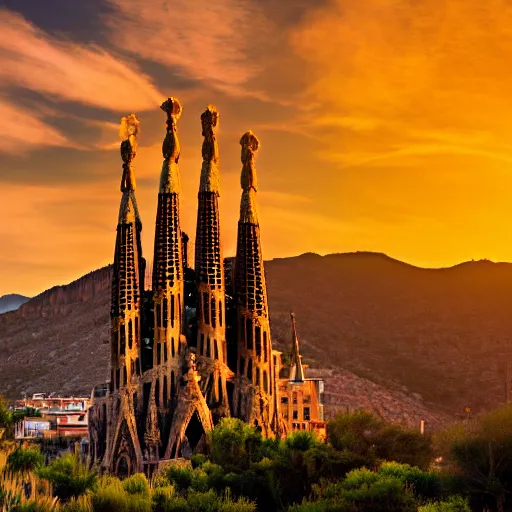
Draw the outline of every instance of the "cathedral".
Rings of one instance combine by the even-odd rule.
[[[201,116],[203,161],[199,180],[194,268],[189,265],[188,236],[181,230],[180,219],[181,190],[179,165],[180,149],[177,126],[183,108],[177,98],[169,98],[160,106],[167,116],[165,137],[162,145],[163,161],[159,184],[151,281],[146,283],[146,262],[142,255],[141,231],[142,225],[135,196],[136,182],[133,164],[137,150],[138,120],[134,114],[122,119],[120,132],[122,165],[121,196],[114,256],[111,303],[111,340],[110,381],[94,388],[89,413],[89,437],[92,462],[106,472],[124,476],[137,472],[151,473],[162,461],[189,456],[206,450],[207,434],[224,417],[236,417],[255,427],[266,437],[282,437],[295,430],[313,431],[325,438],[322,398],[323,383],[322,379],[307,379],[300,355],[294,315],[292,313],[290,354],[285,355],[273,349],[258,215],[255,158],[260,142],[250,130],[241,137],[241,195],[236,254],[235,258],[224,258],[222,252],[219,206],[219,150],[215,132],[219,117],[218,111],[210,104]]]

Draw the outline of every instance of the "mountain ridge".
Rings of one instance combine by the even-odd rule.
[[[288,350],[290,338],[289,311],[296,312],[303,359],[310,364],[310,376],[325,376],[327,413],[359,407],[371,408],[384,417],[413,425],[423,418],[435,425],[457,417],[468,404],[476,411],[488,409],[504,401],[506,362],[512,359],[512,322],[509,305],[512,294],[512,264],[486,261],[471,261],[445,268],[431,269],[413,266],[380,253],[357,252],[332,254],[323,256],[312,253],[265,261],[273,342],[278,349]],[[105,266],[70,283],[46,290],[13,312],[0,315],[0,387],[10,398],[18,397],[21,392],[54,391],[89,393],[92,386],[107,379],[109,354],[109,314],[111,266]]]

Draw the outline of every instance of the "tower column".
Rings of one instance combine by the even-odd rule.
[[[237,250],[235,268],[235,299],[237,310],[238,349],[234,399],[234,414],[245,421],[261,428],[264,435],[270,436],[275,434],[278,427],[276,401],[274,385],[274,371],[263,258],[261,246],[260,230],[256,197],[257,188],[257,177],[254,162],[255,154],[259,147],[259,141],[250,130],[242,136],[240,143],[242,147],[241,158],[243,165],[241,176],[242,194],[238,227]]]

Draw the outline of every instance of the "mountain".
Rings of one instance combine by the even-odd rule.
[[[325,377],[327,413],[360,407],[371,408],[384,417],[412,425],[423,419],[432,425],[444,423],[461,415],[467,405],[477,412],[497,406],[505,400],[505,382],[507,362],[512,360],[512,263],[468,262],[446,269],[421,269],[375,253],[355,253],[321,256],[311,253],[296,257],[266,261],[266,269],[273,341],[277,348],[287,351],[290,338],[290,311],[295,311],[304,361],[310,365],[309,375]],[[109,356],[109,303],[111,267],[106,267],[89,274],[68,285],[55,287],[30,300],[15,311],[0,315],[0,391],[12,398],[19,397],[21,392],[56,391],[67,393],[90,393],[91,387],[107,379]]]
[[[30,298],[17,294],[8,294],[0,297],[0,314],[16,310],[23,304],[30,300]]]

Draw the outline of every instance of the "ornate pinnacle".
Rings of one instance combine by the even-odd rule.
[[[242,194],[240,210],[240,221],[245,223],[258,224],[257,204],[256,204],[257,178],[255,166],[255,154],[260,146],[259,140],[250,129],[240,138],[240,143],[242,147],[241,152],[241,160],[243,165],[241,175],[241,182]]]
[[[260,146],[260,142],[253,132],[250,130],[244,134],[240,140],[240,143],[242,147],[241,154],[241,160],[243,165],[241,177],[241,186],[244,191],[248,191],[252,188],[257,192],[257,179],[254,161],[256,152]]]
[[[164,159],[173,159],[177,164],[180,154],[179,141],[177,135],[177,122],[182,112],[182,107],[177,98],[169,97],[160,107],[167,115],[167,119],[166,123],[167,129],[167,133],[162,146],[162,151]]]
[[[177,132],[177,122],[182,112],[182,107],[177,98],[170,97],[159,107],[167,114],[166,127],[166,135],[162,145],[162,152],[164,159],[160,182],[160,193],[179,193],[181,189],[179,172],[178,167],[178,163],[180,155],[180,147]]]
[[[219,172],[218,168],[219,156],[219,151],[214,129],[218,126],[219,114],[215,106],[209,104],[201,116],[202,132],[204,139],[202,146],[202,156],[203,160],[201,174],[199,192],[214,192],[219,194]]]
[[[123,162],[123,174],[121,184],[121,191],[124,192],[135,191],[135,176],[131,164],[136,155],[137,143],[137,137],[140,123],[134,113],[130,115],[122,118],[121,121],[119,133],[122,141],[120,147],[121,155]]]

